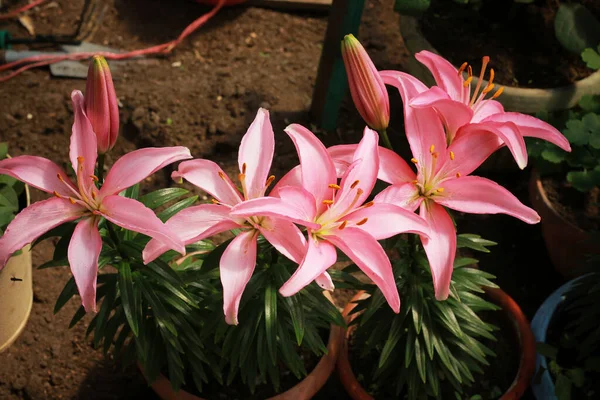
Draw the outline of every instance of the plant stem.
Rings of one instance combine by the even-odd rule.
[[[390,141],[386,130],[384,129],[378,132],[380,135],[383,141],[384,146],[389,149],[393,151],[393,148]]]
[[[101,184],[103,181],[104,165],[105,159],[105,155],[103,154],[99,154],[98,157],[98,179]]]

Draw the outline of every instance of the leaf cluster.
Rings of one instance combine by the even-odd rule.
[[[14,219],[20,208],[25,206],[23,197],[25,184],[7,175],[0,175],[0,237],[1,237],[9,223]],[[0,161],[7,157],[8,148],[7,143],[0,143]]]

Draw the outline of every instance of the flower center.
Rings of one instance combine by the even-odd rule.
[[[418,167],[418,177],[410,183],[415,185],[418,192],[418,196],[426,199],[435,197],[443,194],[444,188],[440,186],[443,182],[449,178],[448,173],[448,169],[452,170],[452,165],[448,166],[444,165],[437,173],[435,171],[439,154],[435,150],[435,146],[431,145],[429,149],[432,158],[431,171],[424,171],[419,165],[417,160],[413,158],[411,161]],[[448,163],[452,163],[455,159],[455,155],[453,151],[448,151]],[[454,175],[457,179],[461,176],[460,172],[455,172]]]
[[[467,100],[470,107],[474,108],[484,100],[485,96],[493,90],[495,86],[493,82],[495,76],[493,67],[490,71],[488,83],[483,89],[479,95],[479,93],[484,77],[487,66],[490,60],[489,56],[484,56],[482,60],[482,68],[473,94]],[[463,82],[463,87],[469,87],[473,79],[472,68],[467,62],[464,62],[458,70],[458,74],[461,78]],[[490,99],[498,98],[502,93],[505,87],[499,87]],[[467,79],[464,79],[462,73],[466,68],[468,75]]]
[[[99,180],[94,174],[87,177],[84,176],[84,168],[83,166],[84,158],[80,156],[77,159],[78,164],[77,169],[77,190],[63,178],[59,172],[56,177],[64,184],[73,195],[74,196],[64,196],[55,191],[54,195],[59,198],[67,198],[73,204],[79,204],[85,207],[93,214],[99,214],[100,210],[101,202],[98,198],[98,190],[95,184]],[[85,180],[90,179],[90,182]]]
[[[347,220],[340,221],[340,219],[351,212],[364,208],[371,207],[374,203],[371,201],[366,203],[359,207],[355,207],[364,191],[358,186],[361,181],[357,180],[350,185],[350,190],[344,195],[336,199],[336,192],[342,188],[336,184],[329,184],[328,188],[332,189],[331,199],[326,199],[321,202],[327,206],[327,209],[316,218],[315,222],[321,225],[321,229],[312,232],[312,236],[316,238],[330,234],[335,229],[343,230],[349,225],[354,225],[358,226],[366,224],[368,217],[356,222]]]

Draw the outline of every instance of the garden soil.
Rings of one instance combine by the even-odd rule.
[[[290,122],[299,122],[311,128],[328,144],[356,142],[362,131],[362,122],[348,98],[343,104],[340,127],[333,132],[321,132],[310,119],[308,113],[327,21],[327,14],[275,10],[241,6],[222,10],[216,17],[185,41],[169,56],[111,64],[121,115],[121,136],[109,158],[110,163],[126,152],[142,147],[187,145],[195,157],[210,158],[220,163],[227,173],[237,169],[237,146],[259,107],[270,109],[277,142],[274,173],[278,176],[297,163],[293,145],[282,129]],[[57,315],[53,314],[54,301],[71,275],[67,268],[34,269],[34,302],[31,317],[23,333],[11,348],[0,355],[0,400],[89,399],[156,399],[135,367],[123,371],[117,360],[104,358],[100,350],[94,350],[85,332],[90,315],[72,329],[67,328],[78,305],[73,299]],[[84,89],[85,81],[52,78],[47,69],[34,69],[0,85],[0,141],[8,141],[12,156],[27,154],[46,157],[66,166],[68,159],[69,137],[73,118],[70,97],[72,89]],[[503,243],[480,266],[497,274],[499,284],[521,304],[530,317],[541,302],[557,284],[541,241],[539,226],[529,226],[508,217],[484,216],[464,218],[464,232],[473,232]],[[89,40],[95,43],[128,50],[146,47],[171,40],[191,21],[210,9],[191,0],[108,0],[100,24]],[[367,0],[359,35],[379,69],[404,69],[408,56],[400,37],[398,15],[392,11],[393,0]],[[84,0],[50,1],[28,13],[38,34],[70,34],[77,24]],[[395,145],[406,157],[408,146],[400,139],[402,112],[398,96],[393,94],[391,100],[395,124],[389,130]],[[34,268],[51,259],[55,241],[48,240],[35,248],[33,254]],[[170,167],[147,179],[141,190],[146,192],[170,183]],[[344,399],[343,390],[334,377],[319,398]],[[506,177],[504,182],[509,189],[526,187],[527,173]],[[17,21],[0,25],[18,38],[28,33]],[[33,201],[47,198],[41,191],[33,190]],[[520,190],[520,198],[526,200],[526,190]]]

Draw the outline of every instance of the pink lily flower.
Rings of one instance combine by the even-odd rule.
[[[68,248],[69,263],[86,311],[96,311],[96,281],[99,255],[102,247],[102,242],[98,229],[98,223],[102,217],[113,223],[126,229],[144,234],[161,241],[168,247],[185,254],[184,245],[171,230],[162,223],[152,210],[135,200],[119,196],[121,191],[141,181],[151,174],[167,165],[179,160],[191,158],[189,150],[184,147],[156,148],[144,148],[127,154],[117,161],[109,172],[100,190],[96,186],[97,179],[94,175],[97,153],[96,137],[84,110],[84,99],[81,91],[73,91],[72,96],[75,115],[70,148],[70,159],[77,176],[76,182],[72,182],[58,165],[48,159],[32,156],[22,156],[0,161],[0,174],[9,175],[43,191],[54,194],[53,198],[38,202],[21,211],[9,225],[0,240],[0,268],[4,267],[11,254],[58,225],[79,219]]]
[[[234,229],[242,230],[227,247],[220,261],[220,276],[223,288],[224,310],[226,323],[237,325],[239,304],[245,288],[255,270],[258,234],[262,234],[277,250],[292,261],[300,263],[306,250],[306,240],[300,230],[293,223],[286,220],[257,213],[240,217],[231,215],[231,207],[262,198],[275,177],[269,174],[274,152],[274,134],[270,123],[268,111],[261,108],[242,140],[239,151],[238,160],[240,172],[238,178],[242,189],[241,193],[235,185],[216,163],[202,159],[191,160],[181,163],[178,170],[173,173],[172,177],[177,180],[185,179],[214,197],[213,204],[205,204],[184,209],[167,221],[166,225],[176,232],[185,244],[193,243],[219,233]],[[143,253],[145,262],[149,262],[168,250],[168,246],[157,240],[150,240]],[[328,288],[332,285],[330,276],[322,276],[319,283]]]
[[[490,98],[485,97],[494,90],[494,70],[490,69],[488,84],[482,89],[482,83],[489,60],[487,56],[483,58],[482,70],[472,95],[471,90],[473,77],[472,68],[465,63],[457,70],[452,64],[440,56],[427,51],[421,51],[414,56],[430,70],[437,84],[430,89],[412,76],[396,71],[381,71],[380,74],[386,84],[397,87],[403,97],[405,112],[407,108],[432,108],[436,110],[446,129],[447,142],[452,143],[458,136],[473,132],[490,132],[497,136],[501,142],[507,146],[521,169],[527,165],[527,152],[523,137],[534,137],[548,141],[567,151],[572,151],[569,142],[556,128],[534,117],[516,112],[505,112],[502,104],[495,100],[503,91],[503,87],[499,88]],[[469,74],[466,80],[462,73],[466,67]],[[411,86],[414,90],[410,92],[400,86]]]
[[[506,189],[494,182],[485,178],[469,175],[502,144],[492,132],[472,130],[458,136],[448,145],[443,125],[432,108],[418,108],[406,107],[405,112],[406,134],[414,158],[410,159],[416,167],[417,173],[397,154],[384,148],[379,149],[381,161],[378,178],[391,184],[374,198],[375,204],[392,204],[413,211],[420,208],[420,214],[430,225],[429,237],[420,236],[431,266],[436,298],[441,301],[448,297],[456,249],[456,232],[454,224],[444,207],[467,213],[482,214],[505,213],[532,225],[540,221],[539,215],[532,209],[524,205]],[[346,145],[330,147],[329,152],[335,159],[340,173],[349,168],[355,146]],[[404,96],[412,96],[422,83],[414,78],[403,77],[401,90],[405,90]]]
[[[86,84],[85,99],[85,108],[86,114],[97,137],[98,151],[102,155],[113,148],[116,142],[119,131],[119,115],[118,102],[115,91],[111,73],[107,62],[103,56],[94,56],[90,62]]]
[[[404,232],[410,232],[428,235],[429,231],[427,223],[414,214],[394,205],[365,203],[375,184],[379,167],[378,134],[367,127],[363,138],[352,154],[352,161],[338,186],[334,162],[323,145],[312,132],[299,125],[293,124],[286,129],[286,133],[291,137],[299,154],[300,164],[281,180],[277,187],[278,197],[265,197],[244,202],[234,207],[231,212],[231,216],[246,217],[252,215],[264,215],[282,218],[306,226],[309,237],[307,251],[294,275],[279,289],[282,296],[292,296],[333,265],[337,260],[336,247],[345,253],[380,289],[393,310],[399,313],[400,301],[390,261],[383,248],[377,241]]]

